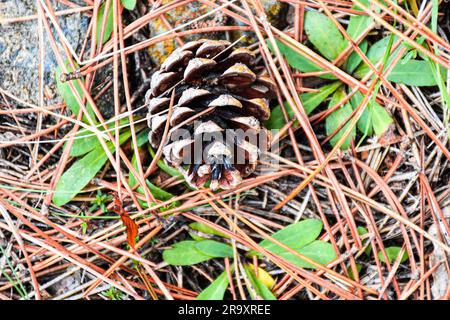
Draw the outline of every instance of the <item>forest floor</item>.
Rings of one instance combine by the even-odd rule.
[[[277,299],[282,300],[337,299],[433,300],[450,298],[450,167],[449,131],[450,85],[450,7],[446,1],[336,0],[149,1],[131,0],[8,0],[0,3],[0,299],[98,299],[117,300],[140,299]],[[277,96],[270,103],[272,115],[264,125],[273,132],[272,148],[260,158],[256,171],[234,188],[214,192],[207,188],[193,189],[176,170],[168,165],[160,150],[151,149],[148,139],[146,94],[153,74],[173,50],[192,40],[204,38],[230,41],[234,47],[247,47],[255,54],[258,65],[276,84]]]

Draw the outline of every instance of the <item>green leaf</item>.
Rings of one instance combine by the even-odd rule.
[[[369,26],[372,22],[374,20],[370,17],[365,15],[354,15],[350,17],[348,26],[346,30],[348,34],[351,38],[352,40],[356,40]]]
[[[95,176],[100,169],[101,169],[108,159],[108,158],[103,149],[95,149],[90,152],[84,157],[73,164],[62,176],[58,183],[53,197],[53,201],[56,205],[60,206],[65,204],[78,194]]]
[[[401,249],[401,247],[393,246],[385,249],[387,257],[388,257],[389,263],[393,263],[397,258],[400,253]],[[407,251],[405,251],[402,257],[400,262],[402,263],[406,261],[408,259],[408,255]],[[384,257],[381,251],[379,251],[378,254],[379,259],[383,262],[385,262]]]
[[[103,44],[107,42],[111,36],[111,35],[113,31],[113,14],[112,1],[109,7],[107,14],[106,21],[103,38]],[[103,18],[105,13],[105,9],[106,3],[105,3],[100,6],[97,17],[97,35],[96,33],[97,45],[101,44],[100,43],[100,38],[103,21]]]
[[[276,298],[273,294],[268,287],[259,280],[254,273],[253,269],[249,266],[245,264],[244,269],[244,270],[252,286],[255,290],[258,295],[259,296],[265,300],[276,300]],[[257,298],[252,295],[252,299],[256,299]]]
[[[345,68],[349,74],[350,74],[358,67],[362,60],[362,59],[357,52],[353,52],[348,58],[344,64]],[[368,47],[368,43],[365,39],[360,43],[359,47],[364,54],[366,53]]]
[[[290,225],[279,231],[273,234],[272,237],[287,246],[295,250],[299,248],[303,247],[312,242],[318,237],[322,229],[323,224],[321,220],[313,219],[308,219]],[[278,254],[282,252],[287,252],[283,248],[277,245],[269,240],[265,239],[259,244],[264,248],[272,252],[273,253]],[[252,251],[248,254],[255,254],[255,251]]]
[[[189,240],[176,243],[172,245],[172,249],[167,249],[163,251],[163,260],[167,263],[171,265],[180,266],[186,266],[196,264],[214,258],[203,253],[196,248],[197,242],[195,241]]]
[[[228,236],[222,233],[207,225],[198,222],[194,222],[190,224],[189,223],[189,227],[202,233],[207,234],[214,235],[226,238],[230,238]]]
[[[72,146],[70,153],[71,157],[77,157],[83,155],[92,150],[98,147],[102,147],[96,135],[89,135],[93,132],[83,129],[76,134],[76,137],[82,137],[75,140]],[[129,123],[129,118],[124,118],[119,121],[119,127]],[[108,129],[115,128],[114,123],[109,123],[106,125]],[[98,127],[99,131],[106,132],[102,125],[101,127]],[[115,131],[112,131],[114,136]]]
[[[368,104],[359,119],[358,118],[357,126],[360,132],[368,136],[372,136],[373,134],[372,114],[371,109],[370,101],[369,100]],[[353,109],[356,109],[363,99],[363,95],[359,92],[356,92],[352,97],[350,100]]]
[[[196,300],[223,300],[223,298],[229,283],[229,279],[227,274],[228,273],[224,272],[218,277],[206,288],[196,297]]]
[[[352,268],[350,265],[347,269],[347,271],[349,275],[350,279],[355,280],[355,279]],[[359,274],[362,269],[362,265],[360,264],[356,264],[356,268],[358,273]]]
[[[297,251],[307,257],[322,265],[327,265],[336,258],[336,253],[333,247],[330,243],[318,240],[317,240],[301,248],[296,250]],[[309,263],[291,253],[287,251],[285,251],[281,253],[280,252],[279,256],[302,268],[308,268],[315,269],[315,267]]]
[[[320,264],[325,265],[336,258],[336,254],[331,244],[321,241],[315,240],[320,234],[323,225],[321,220],[309,219],[288,226],[285,228],[273,234],[272,237],[294,250],[299,252]],[[268,240],[263,240],[260,245],[271,252],[274,253],[298,266],[305,268],[314,268],[312,265],[299,258],[281,247]],[[253,250],[248,253],[248,255],[257,255],[261,257],[263,255]]]
[[[172,247],[172,249],[163,250],[163,260],[169,264],[181,266],[186,265],[190,265],[202,262],[213,258],[228,257],[233,257],[233,251],[231,247],[225,244],[211,240],[195,241],[189,240],[176,243]]]
[[[375,65],[382,60],[385,54],[388,49],[390,39],[390,35],[376,42],[368,49],[367,54],[367,58]],[[371,69],[365,62],[358,67],[354,73],[355,77],[362,79]],[[400,46],[391,54],[389,54],[389,58],[384,68],[385,69],[387,65],[389,65],[392,60],[397,54],[401,48]],[[393,40],[396,41],[397,37],[393,36]]]
[[[277,45],[280,51],[286,59],[289,65],[293,68],[301,72],[305,73],[316,72],[320,72],[324,71],[324,70],[298,53],[294,50],[280,41],[276,40]],[[323,75],[319,75],[318,77],[326,79],[336,79],[335,75],[329,74],[325,74]],[[270,42],[268,42],[268,46],[270,50],[274,53],[274,51]]]
[[[416,86],[436,86],[437,83],[430,65],[427,61],[421,60],[410,60],[404,63],[401,62],[396,64],[396,65],[388,76],[387,80],[397,83],[402,83],[407,85]]]
[[[348,26],[346,30],[352,40],[356,40],[369,26],[372,23],[373,19],[367,16],[363,15],[354,15],[350,17]],[[346,70],[351,74],[358,66],[361,63],[362,59],[356,52],[353,52],[347,60],[345,64]],[[367,53],[368,43],[365,39],[360,43],[359,47],[364,54]]]
[[[200,241],[196,244],[195,248],[202,253],[213,257],[233,257],[233,252],[232,248],[228,245],[217,241],[211,240],[203,240],[205,241]]]
[[[337,81],[326,85],[321,88],[319,92],[310,92],[302,94],[300,96],[302,102],[305,110],[308,115],[327,98],[343,84],[339,81]]]
[[[339,87],[343,84],[339,80],[321,87],[319,92],[310,92],[299,95],[307,114],[309,114],[318,106],[330,95]],[[269,129],[281,129],[285,124],[284,118],[281,106],[278,106],[272,109],[270,118],[265,123],[265,127]],[[290,119],[294,118],[294,113],[287,102],[284,105]]]
[[[372,121],[373,127],[376,135],[380,135],[384,133],[388,129],[389,125],[393,122],[393,120],[389,113],[383,107],[376,103],[371,104],[372,117]]]
[[[364,235],[368,233],[368,230],[366,228],[359,226],[357,229],[359,235]],[[372,250],[372,246],[370,245],[368,245],[364,252],[365,252],[365,254],[369,256]],[[368,239],[363,243],[364,247],[368,241],[369,243],[369,239]]]
[[[317,12],[307,11],[305,14],[305,19],[304,28],[309,40],[326,59],[332,61],[338,57],[340,53],[342,53],[348,45],[348,41],[343,36],[339,30],[329,18],[325,15]]]
[[[358,227],[357,228],[358,234],[360,235],[364,235],[368,233],[368,230],[365,228],[361,226],[360,226]]]
[[[368,104],[363,112],[357,123],[358,129],[364,134],[368,136],[372,136],[374,131],[376,135],[381,135],[386,131],[393,120],[389,113],[382,106],[375,102],[369,101]],[[363,96],[360,92],[356,92],[352,97],[350,101],[353,108],[354,109],[363,101]]]
[[[80,110],[80,106],[72,91],[70,87],[69,82],[71,82],[82,100],[84,96],[81,87],[76,80],[71,80],[64,82],[61,81],[62,70],[61,66],[57,66],[55,70],[55,78],[57,89],[59,94],[63,99],[67,106],[75,116],[78,116]],[[87,102],[86,109],[89,115],[96,125],[97,121],[94,111],[91,106]],[[71,67],[68,61],[65,61],[65,67],[69,73],[75,71]],[[82,121],[88,123],[87,117],[83,114]],[[77,64],[75,67],[78,68]]]
[[[121,0],[122,5],[127,9],[130,10],[134,10],[134,9],[136,5],[136,0]]]
[[[91,151],[82,158],[74,163],[61,177],[56,186],[54,194],[52,199],[54,204],[61,206],[65,204],[71,200],[92,180],[108,159],[103,148],[99,147]],[[131,134],[130,129],[119,136],[119,143],[121,144],[130,138]],[[108,147],[111,152],[113,152],[114,148],[112,143],[108,143]]]
[[[81,156],[94,149],[100,144],[96,136],[92,136],[84,137],[84,136],[88,135],[90,131],[84,130],[82,130],[77,133],[75,137],[82,137],[77,139],[73,141],[72,147],[70,151],[70,156],[74,157],[78,157]],[[66,147],[67,143],[65,146]]]
[[[140,147],[141,147],[148,142],[148,138],[149,130],[143,130],[138,134],[136,138],[137,142],[137,146]],[[135,119],[136,121],[136,118]]]
[[[207,240],[209,239],[204,237],[199,236],[196,234],[192,232],[188,232],[192,239],[196,241],[200,241]]]
[[[172,198],[174,195],[158,187],[146,179],[146,183],[150,191],[156,200],[166,201]],[[132,188],[133,187],[138,183],[138,181],[134,175],[130,172],[129,175],[129,184]],[[138,170],[137,163],[136,154],[133,154],[132,160],[131,163],[136,170],[137,171]],[[144,190],[143,192],[141,185],[136,190],[139,194],[144,194]],[[176,202],[174,202],[175,206],[178,206],[180,204],[177,200]]]
[[[347,102],[332,113],[326,118],[326,132],[328,136],[336,129],[350,116],[352,112],[352,108],[351,103]],[[338,89],[334,94],[329,104],[329,108],[330,108],[345,98],[345,93],[344,89]],[[346,130],[350,124],[350,120],[330,139],[330,143],[334,146],[343,135]],[[342,151],[350,147],[351,139],[356,136],[356,129],[353,127],[350,133],[347,138],[341,146]]]
[[[275,280],[267,271],[260,267],[257,267],[257,276],[255,273],[255,275],[259,281],[265,285],[270,289],[272,289],[274,286],[276,282]]]
[[[368,0],[360,0],[360,1],[365,7],[370,8],[371,6],[370,1]],[[365,13],[364,12],[359,6],[355,4],[355,5],[352,6],[352,9],[360,11],[361,13]],[[379,13],[381,9],[377,7],[372,10],[374,11],[378,13]],[[385,4],[386,3],[382,0],[378,1],[383,4]]]
[[[400,62],[401,65],[405,64],[409,61],[416,58],[417,56],[417,52],[416,50],[412,50],[408,52],[407,52],[403,59]]]

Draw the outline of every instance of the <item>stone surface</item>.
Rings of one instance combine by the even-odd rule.
[[[14,95],[28,102],[38,104],[38,93],[39,83],[38,76],[39,54],[38,20],[34,19],[26,22],[17,22],[6,24],[0,24],[0,87]],[[64,33],[74,49],[78,51],[81,47],[89,22],[89,18],[85,15],[78,13],[58,17],[59,22]],[[0,2],[0,18],[8,18],[33,15],[37,14],[36,0],[10,0]],[[56,60],[44,28],[44,44],[45,50],[44,73],[44,78],[45,84],[54,90],[54,71],[57,65]],[[68,9],[66,5],[52,1],[53,7],[56,11]],[[61,101],[55,93],[53,101],[45,100],[46,104],[53,103],[57,101]],[[73,2],[82,4],[84,2],[77,1]]]

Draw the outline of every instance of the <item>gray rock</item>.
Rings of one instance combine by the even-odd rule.
[[[38,104],[38,99],[39,81],[38,77],[39,51],[38,20],[34,19],[26,22],[17,22],[6,24],[0,24],[0,87],[14,95],[28,102]],[[89,19],[86,15],[78,13],[58,17],[59,22],[63,31],[70,43],[77,52],[81,48],[83,40],[87,30]],[[0,18],[8,18],[33,15],[37,14],[36,0],[9,0],[0,2]],[[44,76],[45,85],[54,88],[54,71],[57,65],[55,56],[48,40],[48,37],[44,28],[44,45],[45,49]],[[57,11],[69,8],[66,5],[52,1],[53,9]],[[53,101],[45,100],[46,104],[54,103],[61,100],[56,94]],[[82,1],[73,1],[76,3],[84,4]]]

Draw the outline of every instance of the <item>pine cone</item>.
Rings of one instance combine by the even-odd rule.
[[[254,172],[260,151],[267,148],[271,139],[270,132],[262,126],[261,121],[267,120],[270,115],[268,100],[273,97],[276,89],[272,80],[265,76],[256,76],[255,71],[255,57],[251,51],[243,48],[233,49],[228,41],[202,40],[190,42],[175,50],[162,64],[160,70],[154,73],[151,80],[151,87],[146,95],[146,103],[149,109],[148,122],[150,129],[149,140],[154,149],[160,145],[167,119],[173,89],[175,98],[169,123],[170,131],[163,150],[163,156],[167,162],[182,172],[188,182],[195,187],[201,187],[209,180],[211,189],[228,189],[239,184],[243,178]]]

